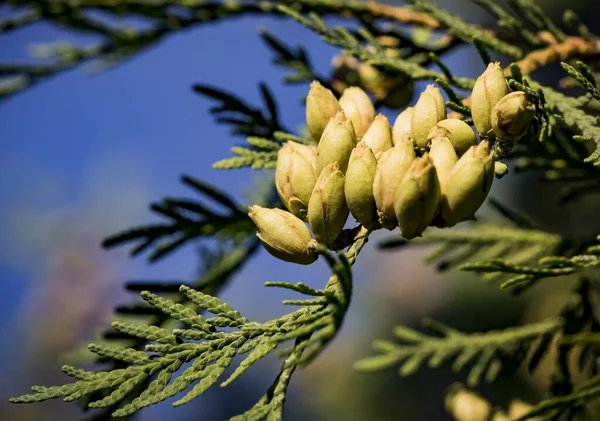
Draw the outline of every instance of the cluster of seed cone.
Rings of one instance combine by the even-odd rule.
[[[431,85],[424,90],[414,107],[408,107],[398,115],[392,127],[384,114],[377,115],[370,99],[362,89],[355,87],[346,88],[338,101],[328,89],[313,81],[306,103],[306,114],[308,129],[317,146],[287,141],[279,152],[276,173],[277,192],[288,211],[251,206],[249,215],[257,226],[259,238],[270,253],[283,260],[308,265],[316,260],[315,243],[334,249],[350,214],[368,230],[399,227],[403,236],[408,239],[420,236],[428,226],[448,227],[472,217],[484,201],[491,187],[494,175],[494,154],[485,138],[479,142],[471,126],[459,119],[447,119],[445,103],[440,91]],[[482,137],[501,129],[505,138],[515,132],[513,122],[493,116],[492,109],[508,96],[508,87],[499,65],[494,64],[479,78],[473,91],[473,107],[480,107],[473,114],[474,124]],[[491,82],[490,74],[501,76],[500,85]],[[505,88],[504,95],[496,95]],[[515,118],[520,125],[523,119]]]

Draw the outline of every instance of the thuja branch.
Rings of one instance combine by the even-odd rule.
[[[531,52],[521,59],[515,62],[519,67],[523,73],[528,74],[542,67],[554,62],[571,60],[577,58],[597,57],[600,52],[600,46],[597,40],[588,40],[578,37],[570,37],[559,43],[552,44],[543,49],[537,50]],[[505,74],[507,77],[511,76],[510,68],[506,68]]]
[[[74,383],[53,387],[34,386],[31,394],[12,399],[13,403],[37,402],[62,396],[67,401],[81,399],[97,391],[106,390],[110,392],[105,398],[88,403],[91,408],[102,408],[119,403],[138,385],[148,379],[155,378],[134,400],[114,412],[113,416],[125,416],[169,398],[191,387],[187,394],[175,402],[175,406],[185,404],[199,396],[221,379],[234,356],[249,353],[234,372],[220,385],[227,386],[257,361],[285,342],[293,340],[295,345],[282,352],[287,355],[280,373],[271,388],[255,405],[238,419],[261,419],[268,415],[280,418],[290,377],[296,369],[310,362],[338,332],[348,307],[352,290],[352,274],[350,268],[368,239],[368,230],[361,229],[345,252],[336,257],[320,247],[315,250],[323,256],[333,272],[324,289],[317,290],[303,284],[271,283],[267,285],[289,289],[305,295],[309,299],[289,301],[302,308],[283,316],[263,323],[251,322],[223,301],[185,286],[179,291],[201,309],[215,315],[207,319],[190,308],[147,291],[141,293],[142,298],[169,318],[183,323],[187,328],[169,330],[155,326],[120,322],[113,323],[113,328],[127,335],[155,342],[145,346],[145,351],[116,346],[90,345],[89,349],[102,357],[127,363],[126,368],[103,372],[84,371],[70,366],[63,367],[64,372],[79,381]],[[181,366],[187,362],[193,363],[180,373]],[[219,327],[229,328],[229,331],[219,331]]]
[[[362,371],[378,371],[400,364],[399,372],[403,377],[416,372],[426,361],[430,367],[436,367],[451,360],[453,371],[460,371],[468,365],[472,364],[467,381],[469,385],[476,386],[484,377],[487,382],[493,382],[500,373],[505,359],[515,358],[522,350],[531,347],[534,340],[545,337],[550,337],[562,327],[564,321],[558,319],[497,331],[483,333],[464,333],[430,320],[424,322],[425,326],[443,337],[429,336],[403,326],[396,327],[394,334],[405,344],[399,345],[386,340],[376,340],[372,346],[382,354],[377,356],[366,358],[356,363],[356,368]]]
[[[588,40],[578,37],[569,37],[563,42],[552,44],[542,49],[532,51],[521,59],[514,62],[514,64],[506,68],[504,72],[506,77],[511,77],[514,68],[511,66],[516,65],[523,74],[529,74],[537,70],[542,67],[558,61],[566,61],[578,58],[583,59],[587,57],[597,57],[600,52],[600,46],[596,40]],[[461,101],[463,105],[469,106],[471,102],[470,96]]]
[[[0,76],[8,76],[0,85],[0,98],[9,97],[49,77],[93,60],[103,67],[113,66],[157,43],[172,33],[197,25],[235,17],[262,14],[282,16],[276,4],[283,3],[290,4],[300,12],[315,11],[322,15],[334,15],[353,18],[381,18],[433,28],[437,27],[437,20],[416,11],[399,7],[384,7],[360,1],[336,2],[321,0],[240,2],[236,1],[214,2],[197,1],[185,2],[167,0],[159,2],[122,0],[118,1],[98,0],[71,1],[61,0],[49,3],[21,0],[14,4],[28,10],[0,22],[0,35],[14,29],[39,21],[44,20],[72,31],[102,35],[103,41],[90,46],[62,45],[53,52],[53,46],[47,46],[54,63],[47,65],[25,65],[9,63],[0,64]],[[152,27],[147,30],[105,24],[88,13],[99,9],[116,17],[130,15],[147,19]]]

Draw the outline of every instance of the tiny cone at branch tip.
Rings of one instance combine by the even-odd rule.
[[[406,137],[405,136],[411,133],[411,123],[414,111],[414,107],[408,107],[400,113],[397,117],[394,123],[392,131],[392,140],[394,146]]]
[[[376,157],[386,150],[392,147],[391,129],[388,118],[382,114],[377,115],[362,139],[368,147],[370,147]]]
[[[508,415],[511,420],[517,419],[528,413],[532,409],[532,405],[519,400],[512,400],[509,406]],[[538,417],[533,417],[527,419],[533,421],[540,421],[544,418]]]
[[[536,113],[536,108],[529,95],[522,91],[516,91],[505,96],[492,108],[491,123],[495,136],[500,139],[511,142],[517,142],[527,132]]]
[[[491,114],[494,107],[501,99],[509,93],[509,88],[500,65],[497,61],[496,63],[490,63],[484,73],[478,77],[472,91],[471,102],[472,118],[475,127],[480,136],[486,136],[491,129]]]
[[[382,154],[379,159],[373,185],[373,192],[378,212],[379,220],[382,226],[391,230],[397,226],[397,222],[394,205],[397,189],[412,163],[416,157],[414,147],[414,143],[409,135],[404,140],[389,149]]]
[[[452,416],[455,421],[487,421],[490,416],[492,408],[490,402],[481,397],[477,394],[464,389],[460,389],[446,397],[446,409]]]
[[[373,187],[374,179],[377,167],[377,161],[371,149],[366,145],[364,141],[360,141],[352,152],[345,178],[345,198],[350,212],[358,222],[368,229],[373,230],[379,227],[377,210],[373,193]]]
[[[317,147],[316,170],[315,175],[319,176],[324,168],[331,163],[336,162],[339,166],[340,170],[345,173],[350,155],[356,144],[356,139],[352,123],[346,116],[343,111],[340,111],[330,120],[321,138]]]
[[[417,147],[422,148],[426,148],[428,144],[428,135],[431,129],[440,121],[446,118],[446,111],[445,102],[439,89],[429,84],[422,93],[414,107],[413,114],[411,121],[411,135]]]
[[[494,174],[494,153],[490,150],[487,140],[483,140],[479,145],[471,147],[458,161],[452,170],[443,189],[440,209],[442,219],[447,226],[452,226],[473,216],[482,204],[487,196],[492,185]]]
[[[508,172],[509,170],[507,165],[501,162],[497,161],[495,161],[494,166],[494,174],[496,178],[500,179],[505,176]]]
[[[334,242],[342,231],[348,217],[349,211],[345,201],[344,184],[344,174],[341,172],[337,163],[331,163],[323,169],[316,183],[309,202],[308,209],[308,220],[314,236],[318,243],[325,245],[329,245]]]
[[[436,137],[431,141],[431,145],[429,153],[429,156],[435,167],[441,190],[443,191],[451,172],[458,160],[458,158],[454,148],[449,139],[445,137]]]
[[[408,171],[397,190],[394,206],[396,217],[403,237],[407,239],[411,239],[421,235],[426,228],[431,224],[437,212],[440,195],[440,187],[435,168],[428,154],[426,152],[422,157],[414,159]]]
[[[429,142],[438,137],[445,137],[449,139],[455,150],[458,157],[462,156],[470,147],[477,144],[477,138],[471,127],[463,121],[459,119],[445,119],[440,121],[432,128],[427,137]]]
[[[306,120],[309,132],[314,140],[318,142],[325,128],[329,121],[337,112],[341,111],[341,106],[333,93],[328,89],[324,87],[317,81],[313,81],[310,86],[309,94],[306,99]]]
[[[318,256],[315,252],[310,249],[309,245],[314,242],[307,226],[302,220],[290,213],[281,209],[272,209],[264,208],[256,205],[249,207],[249,216],[256,226],[258,230],[257,235],[265,248],[270,254],[282,260],[289,262],[306,265],[310,264],[317,260]]]
[[[288,140],[278,152],[278,156],[275,174],[275,179],[276,189],[280,198],[287,209],[296,216],[304,219],[312,191],[316,181],[314,165],[306,159],[306,156],[316,158],[313,152],[304,145],[289,141]]]
[[[368,95],[359,87],[350,87],[344,90],[339,100],[339,103],[346,115],[351,121],[357,138],[361,139],[364,135],[375,118],[375,109]]]

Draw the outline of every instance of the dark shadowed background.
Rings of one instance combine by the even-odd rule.
[[[211,168],[213,162],[229,156],[229,148],[242,140],[231,137],[227,127],[216,125],[208,112],[211,102],[193,93],[191,87],[196,82],[223,87],[254,104],[260,103],[257,83],[264,80],[274,91],[286,126],[299,131],[305,122],[301,99],[309,87],[283,85],[281,71],[270,64],[272,55],[257,35],[257,29],[265,27],[289,43],[306,46],[317,69],[326,74],[337,50],[322,43],[315,35],[291,20],[252,17],[231,20],[183,31],[111,70],[96,74],[85,66],[50,79],[0,104],[0,349],[0,418],[4,420],[77,420],[80,413],[77,405],[53,402],[24,406],[8,405],[8,397],[25,393],[31,384],[63,383],[66,378],[60,371],[61,364],[85,361],[85,345],[109,325],[114,306],[135,300],[120,287],[126,279],[190,279],[199,267],[198,253],[192,245],[151,266],[143,258],[129,259],[125,247],[103,252],[99,245],[104,236],[136,224],[152,221],[146,205],[164,196],[191,196],[177,180],[183,172],[219,185],[241,200],[263,174],[247,170],[218,171]],[[352,362],[369,354],[372,339],[391,336],[391,327],[399,323],[416,325],[421,317],[432,316],[459,329],[472,330],[503,327],[541,318],[567,299],[560,285],[515,299],[471,275],[453,272],[439,274],[419,261],[423,249],[377,252],[377,240],[397,233],[377,234],[355,268],[355,299],[341,334],[319,359],[294,378],[286,410],[290,420],[444,420],[443,392],[455,377],[448,371],[422,371],[404,380],[393,370],[376,376],[353,372]],[[323,263],[298,270],[261,252],[221,295],[250,319],[264,320],[283,313],[280,301],[289,295],[261,287],[264,281],[304,282],[317,286],[324,284],[329,272]],[[146,421],[164,419],[220,421],[249,408],[262,394],[277,373],[279,361],[268,357],[225,390],[215,389],[185,407],[173,409],[168,402],[144,410],[137,418]],[[523,211],[546,229],[571,231],[583,228],[577,204],[542,214],[544,191],[533,178],[510,176],[495,184],[492,195]],[[36,43],[84,39],[46,24],[36,24],[0,38],[0,61],[26,61]],[[542,368],[536,377],[514,376],[482,389],[497,403],[505,402],[515,394],[534,402],[548,376]],[[594,30],[599,10],[595,1],[538,1],[556,17],[567,4]],[[457,74],[474,77],[483,70],[480,59],[469,50],[462,48],[445,58]],[[483,25],[493,25],[479,9],[466,1],[440,0],[441,4]],[[9,12],[8,6],[0,6],[0,18]],[[397,114],[383,110],[392,120]]]

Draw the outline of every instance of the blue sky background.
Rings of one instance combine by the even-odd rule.
[[[104,236],[135,224],[152,221],[152,217],[146,209],[149,202],[168,195],[193,197],[193,193],[178,182],[179,176],[186,173],[219,185],[242,201],[244,191],[258,174],[250,170],[214,171],[211,163],[230,155],[229,148],[243,139],[230,137],[227,126],[216,126],[207,110],[214,104],[192,92],[191,86],[198,82],[223,87],[254,104],[260,104],[257,83],[264,80],[273,88],[279,102],[282,121],[289,127],[299,128],[304,122],[304,110],[300,100],[307,87],[282,86],[280,70],[270,65],[271,54],[257,35],[257,28],[266,27],[289,42],[307,44],[319,70],[329,71],[329,60],[335,51],[299,25],[281,19],[253,18],[214,24],[177,34],[110,71],[91,76],[86,73],[86,67],[70,71],[42,83],[0,104],[0,231],[0,277],[4,286],[0,299],[0,337],[6,338],[0,348],[0,370],[13,378],[20,378],[17,388],[2,381],[1,406],[17,416],[23,416],[29,409],[6,405],[5,397],[26,391],[27,384],[40,383],[39,375],[24,372],[18,342],[25,340],[38,329],[57,329],[51,319],[62,309],[69,313],[68,306],[51,306],[52,314],[30,308],[33,304],[58,295],[86,301],[84,297],[70,297],[74,283],[84,295],[102,294],[105,305],[80,310],[97,329],[107,327],[112,305],[133,299],[121,293],[120,284],[127,279],[189,279],[194,276],[198,262],[192,246],[156,264],[148,265],[142,258],[128,259],[125,247],[102,253],[98,246]],[[291,275],[287,266],[262,253],[225,294],[225,298],[253,317],[260,319],[276,316],[282,309],[277,304],[263,308],[245,298],[268,280],[282,280],[281,274]],[[28,61],[32,44],[53,40],[94,41],[91,37],[73,36],[43,23],[0,37],[0,60]],[[87,279],[69,279],[72,284],[56,283],[63,271],[56,269],[55,261],[64,258],[64,248],[91,250],[83,259],[99,264],[92,274],[84,270],[76,273]],[[326,280],[327,271],[324,265],[303,272],[316,280]],[[267,289],[265,299],[277,303],[282,295]],[[52,375],[59,371],[60,364],[43,368]],[[23,324],[33,320],[36,327],[24,333]],[[142,419],[152,419],[157,408],[146,411]],[[83,332],[80,339],[93,339],[93,334]]]

